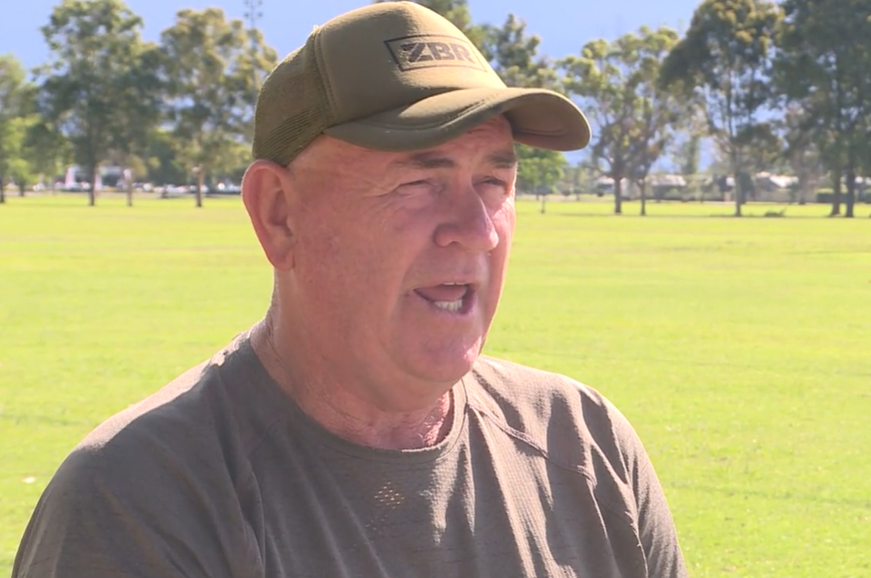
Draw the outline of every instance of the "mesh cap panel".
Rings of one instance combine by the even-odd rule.
[[[286,165],[328,127],[334,122],[324,84],[316,62],[314,46],[316,34],[312,34],[304,46],[292,53],[276,67],[264,84],[259,95],[255,116],[255,134],[253,146],[253,156],[257,159],[267,159],[282,165]]]

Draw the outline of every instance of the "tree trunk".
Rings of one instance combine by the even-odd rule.
[[[546,212],[546,201],[547,195],[542,195],[541,198],[540,213],[543,214]]]
[[[5,197],[5,184],[4,179],[2,175],[0,175],[0,204],[5,204],[6,200]]]
[[[733,138],[730,135],[730,152],[729,156],[733,181],[733,188],[735,199],[735,211],[734,216],[741,218],[742,214],[743,192],[741,187],[740,178],[740,170],[738,152]]]
[[[743,216],[742,215],[743,191],[740,182],[740,172],[736,168],[733,172],[734,187],[735,203],[735,211],[734,216],[739,217]]]
[[[25,197],[26,193],[26,185],[24,180],[20,180],[18,184],[18,196],[21,197]]]
[[[89,187],[89,206],[95,206],[96,188],[96,182],[97,170],[96,163],[92,163],[89,169],[90,180]]]
[[[847,169],[846,177],[847,181],[846,186],[847,190],[846,201],[846,207],[845,218],[854,218],[855,192],[855,181],[856,179],[855,170],[852,166]]]
[[[204,177],[202,168],[197,172],[196,195],[196,207],[200,208],[203,206],[202,201],[202,193],[203,177]]]
[[[126,183],[126,188],[127,206],[132,208],[133,204],[133,186],[132,179],[128,179]]]
[[[642,180],[639,185],[641,206],[640,213],[641,216],[646,216],[646,180]]]
[[[622,214],[622,178],[614,178],[614,194],[615,210],[615,214]]]
[[[811,171],[805,165],[803,157],[793,157],[793,161],[791,164],[798,179],[798,185],[797,192],[798,196],[797,201],[799,205],[806,205],[811,187]]]
[[[832,172],[833,186],[833,191],[832,208],[830,214],[832,217],[840,214],[841,194],[841,170],[838,168]]]

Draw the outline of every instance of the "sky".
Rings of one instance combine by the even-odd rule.
[[[654,27],[665,24],[682,31],[687,27],[699,0],[482,0],[469,0],[473,22],[501,25],[510,12],[527,22],[527,32],[542,37],[541,52],[555,58],[578,53],[583,43],[596,38],[613,39],[642,25]],[[367,0],[261,0],[262,19],[257,24],[281,58],[303,43],[312,27],[346,11],[366,4]],[[47,23],[53,8],[60,0],[0,0],[0,54],[13,53],[29,69],[47,61],[48,52],[39,28]],[[229,17],[243,18],[246,11],[244,0],[127,0],[128,6],[145,21],[143,35],[146,40],[158,40],[161,31],[172,25],[176,11],[183,8],[201,9],[211,6],[220,6]]]

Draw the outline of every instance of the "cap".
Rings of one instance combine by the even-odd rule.
[[[555,150],[571,150],[586,147],[591,136],[587,119],[572,101],[556,92],[544,89],[507,87],[470,40],[446,18],[411,1],[378,3],[347,12],[314,29],[304,45],[286,57],[268,76],[259,94],[255,116],[253,156],[286,165],[322,133],[364,148],[389,151],[418,150],[437,146],[458,137],[494,115],[504,114],[511,124],[515,140],[528,145]]]

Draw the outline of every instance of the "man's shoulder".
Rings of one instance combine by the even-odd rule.
[[[94,452],[98,452],[114,444],[142,444],[162,438],[172,438],[179,442],[186,442],[188,438],[179,439],[178,435],[184,431],[189,434],[207,427],[214,419],[213,413],[216,408],[214,399],[223,396],[220,373],[212,358],[191,368],[175,378],[154,393],[122,410],[104,421],[85,437],[76,449]]]
[[[243,429],[246,413],[254,413],[256,417],[261,417],[262,409],[274,406],[271,400],[261,402],[256,392],[262,392],[267,398],[275,395],[268,383],[265,374],[247,340],[239,337],[207,360],[189,369],[149,396],[110,417],[89,434],[78,447],[96,449],[112,443],[141,443],[159,438],[170,438],[177,444],[197,441],[198,434],[217,434],[238,427]]]
[[[576,470],[592,478],[598,477],[592,466],[595,462],[609,464],[607,475],[627,480],[626,468],[641,449],[640,443],[634,430],[622,413],[596,389],[567,376],[482,355],[471,372],[474,383],[467,385],[470,408],[515,439],[527,444],[551,461],[564,468]]]
[[[555,410],[555,405],[567,405],[579,410],[586,410],[609,414],[618,410],[597,390],[566,375],[531,367],[505,360],[487,356],[481,356],[471,371],[476,381],[487,393],[485,397],[495,401],[528,408],[535,411],[548,412],[541,417],[554,417],[549,414]]]
[[[208,544],[216,532],[237,544],[249,544],[241,498],[252,484],[242,429],[235,422],[241,413],[232,386],[225,383],[234,369],[232,355],[223,352],[184,373],[151,396],[113,416],[90,433],[65,459],[42,495],[24,535],[15,565],[21,576],[50,575],[50,565],[57,561],[72,575],[125,575],[133,565],[157,568],[180,567],[200,559],[167,560],[170,544],[186,542]],[[210,551],[196,553],[206,557],[220,554]]]
[[[63,463],[58,473],[58,479],[100,476],[106,482],[116,479],[127,485],[132,471],[147,467],[156,472],[173,471],[177,474],[212,476],[214,468],[238,468],[244,464],[246,454],[256,445],[259,429],[250,422],[259,419],[258,408],[270,407],[271,403],[254,401],[250,377],[253,352],[247,352],[235,341],[208,360],[184,372],[153,394],[110,417],[85,437]]]
[[[201,412],[197,411],[208,394],[205,390],[215,387],[209,383],[216,378],[207,361],[191,368],[175,378],[154,393],[143,399],[134,403],[105,420],[86,436],[77,446],[76,450],[98,451],[105,448],[112,443],[143,443],[149,434],[170,436],[175,432],[169,431],[183,426],[196,427]]]

